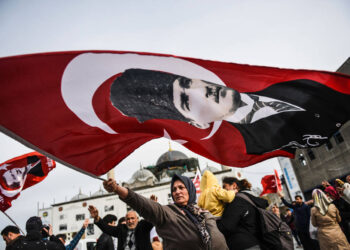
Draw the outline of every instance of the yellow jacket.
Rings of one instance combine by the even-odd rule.
[[[215,216],[222,216],[224,209],[225,203],[231,203],[235,196],[235,191],[228,191],[220,187],[216,178],[210,171],[205,171],[201,179],[200,188],[201,192],[200,196],[198,200],[198,206],[209,211],[209,212]]]

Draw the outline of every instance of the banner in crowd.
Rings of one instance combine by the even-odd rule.
[[[192,181],[193,181],[193,183],[196,189],[196,191],[197,197],[201,192],[200,187],[201,177],[201,173],[199,169],[200,168],[197,168],[195,176]]]
[[[244,167],[275,156],[293,157],[296,148],[316,147],[322,144],[350,118],[350,76],[318,71],[284,69],[246,65],[148,53],[101,51],[80,51],[37,54],[0,58],[0,130],[12,137],[66,165],[90,174],[99,175],[106,173],[142,144],[153,139],[163,137],[176,141],[194,152],[227,166]]]
[[[262,196],[269,193],[276,193],[280,191],[282,191],[282,185],[280,179],[276,170],[274,170],[274,174],[272,175],[267,175],[262,178],[261,182],[263,189],[262,193],[259,195]]]
[[[21,191],[38,183],[45,179],[48,174],[56,165],[54,161],[41,154],[36,152],[32,152],[9,160],[0,164],[0,211],[6,211],[10,207],[13,200],[17,199]]]

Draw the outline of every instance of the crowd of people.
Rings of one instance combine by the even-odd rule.
[[[109,250],[120,249],[129,250],[150,249],[223,249],[246,249],[250,250],[261,249],[293,249],[292,234],[298,246],[307,250],[320,249],[350,249],[349,241],[350,205],[350,175],[344,181],[337,179],[333,187],[326,181],[322,182],[322,189],[315,189],[312,193],[312,200],[304,202],[302,197],[297,195],[294,201],[290,203],[284,199],[283,193],[278,191],[282,204],[269,204],[267,199],[263,197],[257,197],[251,190],[252,186],[247,179],[240,180],[233,177],[224,177],[222,188],[213,174],[206,171],[201,179],[201,193],[197,203],[196,189],[190,178],[175,174],[172,178],[170,188],[173,204],[163,205],[157,202],[157,197],[153,195],[147,198],[117,184],[112,178],[104,182],[104,187],[107,191],[116,193],[122,201],[132,208],[125,216],[119,219],[114,214],[108,214],[101,218],[99,212],[95,206],[89,205],[88,210],[95,223],[103,232],[97,240],[96,250],[105,249]],[[7,246],[5,250],[14,249],[75,249],[89,223],[89,219],[85,220],[82,227],[70,242],[66,245],[66,236],[62,234],[54,235],[51,226],[45,226],[39,217],[33,216],[26,223],[26,236],[22,235],[18,227],[10,225],[4,228],[1,233]],[[268,224],[272,225],[274,221],[279,226],[274,230],[268,230]],[[283,230],[281,225],[285,225],[288,230]],[[312,234],[311,230],[317,230],[317,234]]]

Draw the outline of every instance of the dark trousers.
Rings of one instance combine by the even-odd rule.
[[[292,230],[292,232],[293,236],[296,241],[298,245],[298,246],[302,245],[299,238],[297,231],[298,230]]]
[[[348,241],[350,244],[350,221],[346,220],[343,221],[343,220],[338,224],[341,226],[342,230]]]
[[[304,249],[305,250],[318,250],[320,249],[318,241],[314,240],[313,241],[310,237],[310,233],[308,232],[302,232],[298,231],[298,235],[302,245]]]

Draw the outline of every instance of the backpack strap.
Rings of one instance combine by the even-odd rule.
[[[250,204],[256,208],[257,208],[257,207],[251,199],[245,194],[241,192],[240,192],[236,194],[236,198],[237,196],[245,200],[250,203]]]

